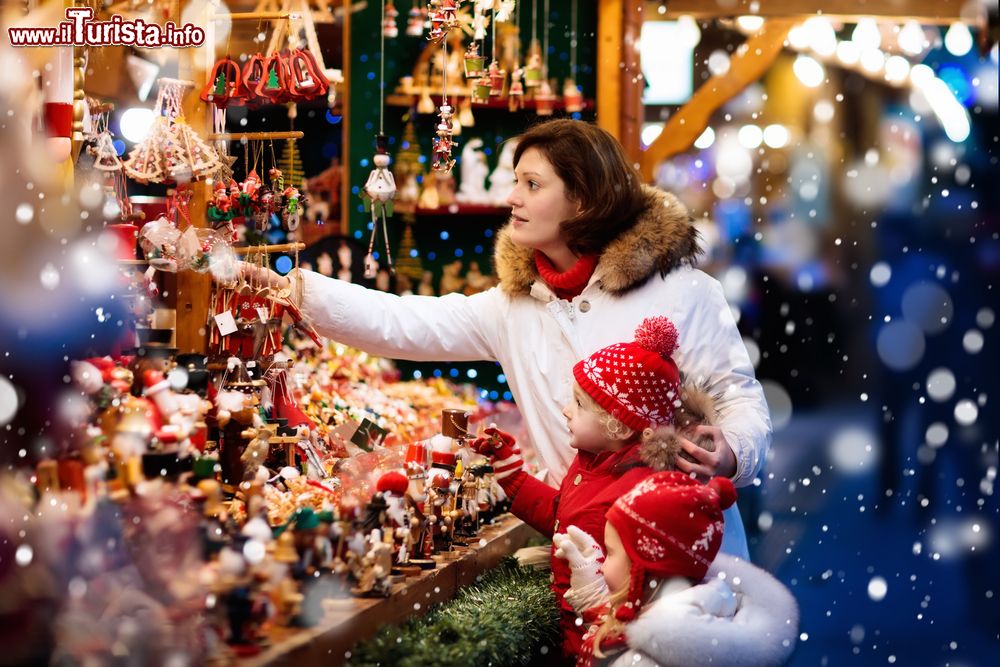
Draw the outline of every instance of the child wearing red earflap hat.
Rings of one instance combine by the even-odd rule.
[[[658,472],[643,480],[614,503],[607,513],[604,540],[607,551],[600,576],[586,585],[590,588],[604,587],[607,604],[583,612],[584,618],[595,622],[585,636],[577,667],[657,665],[667,667],[699,664],[753,666],[783,665],[792,652],[798,628],[798,609],[789,591],[770,575],[743,560],[719,553],[724,525],[723,511],[736,501],[736,491],[729,479],[714,477],[706,485],[680,472]],[[578,544],[590,537],[571,526],[567,535],[558,540],[560,552],[572,562],[581,562]],[[566,594],[571,600],[577,590]]]

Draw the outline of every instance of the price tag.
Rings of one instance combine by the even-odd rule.
[[[263,323],[267,323],[269,319],[269,314],[267,309],[263,307],[257,307],[256,311],[261,322]]]
[[[214,318],[221,335],[224,336],[234,333],[238,330],[235,319],[231,311],[227,311],[216,314]]]

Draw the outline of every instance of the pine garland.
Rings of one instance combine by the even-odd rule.
[[[549,573],[518,565],[514,557],[507,557],[494,569],[486,573],[473,585],[459,591],[454,599],[439,606],[423,618],[411,618],[401,625],[384,628],[378,635],[355,646],[346,665],[353,667],[421,667],[427,665],[463,667],[473,665],[497,667],[511,665],[523,666],[542,655],[543,650],[553,657],[558,656],[560,641],[557,606],[549,585]]]

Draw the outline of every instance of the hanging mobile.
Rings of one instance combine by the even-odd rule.
[[[390,273],[394,272],[392,262],[387,229],[387,218],[392,215],[392,201],[396,193],[396,187],[393,175],[389,170],[390,158],[388,154],[388,139],[384,133],[384,84],[385,34],[381,40],[380,79],[379,88],[380,106],[379,132],[376,136],[376,153],[373,158],[374,167],[365,184],[362,196],[365,200],[371,214],[371,235],[367,254],[364,260],[364,278],[371,279],[376,277],[379,267],[374,255],[374,247],[380,220],[385,244],[386,262]],[[384,0],[382,6],[382,17],[384,23],[386,10]]]
[[[379,268],[373,252],[380,221],[386,249],[386,259],[390,272],[393,272],[387,229],[387,217],[392,215],[392,201],[396,193],[396,187],[393,175],[388,168],[390,160],[387,150],[388,141],[384,134],[380,133],[376,136],[376,153],[373,159],[374,167],[364,187],[364,197],[371,213],[372,229],[368,251],[364,261],[364,277],[370,279],[375,277]]]

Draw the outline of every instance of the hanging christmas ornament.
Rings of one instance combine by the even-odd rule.
[[[94,156],[94,168],[102,171],[111,172],[121,171],[122,167],[122,162],[113,143],[113,138],[109,131],[106,130],[101,132],[97,135],[95,146],[91,149]]]
[[[223,109],[232,104],[243,104],[242,72],[240,66],[227,55],[223,58],[216,62],[200,95],[200,99],[217,107]]]
[[[391,271],[392,267],[387,230],[387,217],[392,216],[392,201],[396,193],[396,185],[392,174],[388,168],[390,162],[387,137],[380,132],[376,137],[376,153],[373,158],[374,167],[364,187],[364,198],[371,213],[372,231],[368,251],[364,263],[364,276],[370,279],[375,277],[378,271],[378,264],[374,257],[374,247],[380,221],[385,242],[386,260]]]
[[[576,84],[572,79],[567,79],[564,84],[563,94],[563,98],[566,112],[571,114],[581,112],[584,106],[584,101],[582,93]]]
[[[464,57],[464,70],[466,78],[476,78],[482,76],[484,70],[485,60],[485,56],[479,52],[479,45],[477,41],[472,41],[467,48]]]
[[[583,95],[575,81],[577,70],[577,0],[571,0],[570,64],[570,77],[564,82],[563,97],[566,112],[571,114],[580,112],[583,108]]]
[[[452,157],[452,152],[454,145],[452,120],[453,116],[452,106],[443,103],[439,112],[440,119],[436,129],[436,136],[433,141],[433,152],[432,169],[437,172],[450,173],[455,163]]]
[[[540,87],[543,77],[543,67],[541,47],[538,38],[538,25],[539,19],[538,15],[537,0],[532,0],[532,38],[529,48],[524,71],[524,86],[530,89]]]
[[[516,111],[523,108],[524,104],[524,88],[521,80],[523,75],[523,69],[518,67],[513,70],[511,77],[511,83],[508,92],[508,107],[511,112]]]
[[[406,32],[407,36],[420,37],[423,35],[425,20],[425,14],[426,8],[417,7],[417,0],[414,0],[414,4],[409,11]]]
[[[181,103],[185,90],[195,85],[191,82],[172,79],[159,79],[160,87],[154,113],[154,122],[147,137],[132,151],[124,163],[126,175],[138,181],[159,183],[168,180],[179,182],[205,178],[216,172],[221,166],[217,152],[206,144],[181,118]]]
[[[378,273],[379,266],[374,255],[374,246],[380,223],[385,244],[386,260],[389,271],[393,272],[387,227],[387,218],[392,215],[392,203],[396,193],[396,185],[393,175],[389,170],[388,139],[384,132],[384,84],[385,34],[381,41],[379,92],[380,107],[379,112],[379,132],[376,136],[376,152],[373,158],[374,167],[365,184],[362,196],[365,200],[371,215],[371,234],[368,251],[364,261],[364,277],[370,279],[375,278]],[[385,19],[385,5],[383,4],[383,23]]]
[[[478,104],[484,104],[488,102],[491,94],[491,79],[485,74],[475,81],[472,92],[472,102]]]
[[[540,116],[547,116],[552,115],[555,96],[548,81],[543,79],[535,94],[536,110],[536,114]]]
[[[389,0],[385,6],[384,16],[382,26],[383,36],[387,38],[394,38],[398,37],[398,31],[397,22],[398,12],[391,0]]]
[[[502,95],[506,81],[506,72],[500,68],[495,59],[490,64],[488,73],[489,87],[489,96],[498,96]]]

